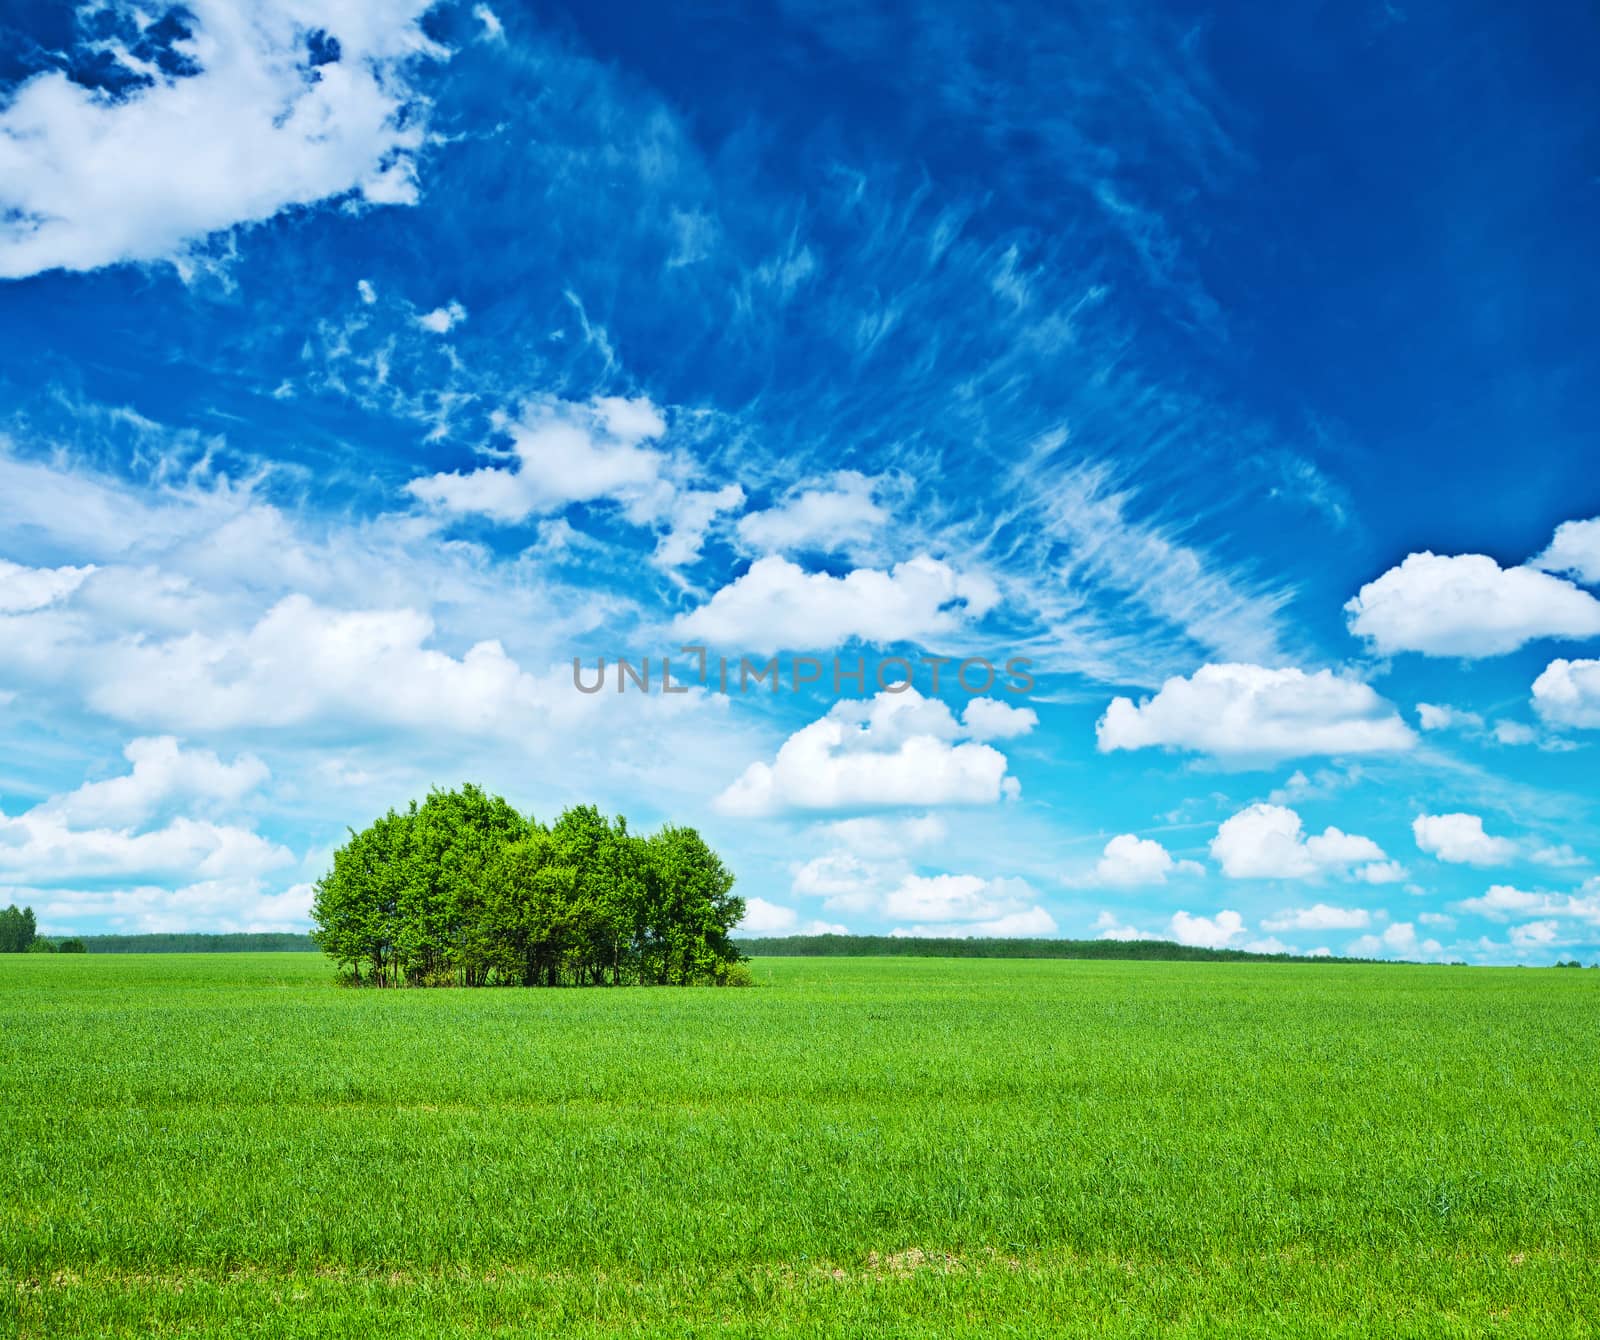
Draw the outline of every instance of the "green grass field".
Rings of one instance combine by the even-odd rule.
[[[1408,967],[900,959],[758,960],[759,989],[345,991],[316,955],[16,956],[0,960],[0,1315],[26,1336],[1013,1335],[1594,1336],[1600,1327],[1600,973]]]

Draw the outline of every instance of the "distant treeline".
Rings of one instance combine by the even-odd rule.
[[[167,933],[83,935],[79,937],[89,953],[206,953],[257,952],[314,952],[318,949],[309,934],[275,933]]]
[[[18,907],[13,904],[0,910],[0,953],[85,953],[86,949],[81,939],[70,938],[57,942],[37,934],[35,913],[31,907]]]
[[[836,935],[832,934],[767,938],[740,938],[735,941],[740,951],[752,957],[835,956],[880,957],[889,956],[926,957],[1279,962],[1359,962],[1364,960],[1324,956],[1316,958],[1286,954],[1262,954],[1233,949],[1213,949],[1155,940],[1097,940],[974,938],[936,938]]]

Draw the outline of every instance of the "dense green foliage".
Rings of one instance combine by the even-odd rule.
[[[36,920],[32,907],[19,908],[14,904],[0,910],[0,953],[27,953],[37,938]]]
[[[936,938],[826,934],[762,938],[740,937],[735,941],[743,952],[755,957],[902,957],[1050,959],[1315,963],[1349,963],[1363,960],[1328,957],[1309,959],[1303,955],[1251,953],[1243,950],[1203,948],[1166,941],[979,938]]]
[[[458,791],[433,791],[424,802],[384,815],[334,853],[332,868],[316,887],[313,938],[353,981],[387,985],[585,985],[726,983],[740,956],[728,934],[744,914],[744,902],[732,895],[733,876],[694,829],[670,825],[645,838],[629,833],[625,819],[608,820],[593,805],[570,808],[548,827],[524,817],[503,800],[469,784]]]
[[[7,958],[0,972],[0,1331],[29,1337],[736,1336],[1574,1336],[1591,1334],[1600,1281],[1600,973],[1460,968],[901,959],[755,960],[763,989],[745,992],[355,992],[336,989],[318,955]]]
[[[314,952],[317,947],[309,934],[278,932],[261,933],[191,933],[91,934],[79,936],[88,952],[96,954],[123,953],[159,953]]]

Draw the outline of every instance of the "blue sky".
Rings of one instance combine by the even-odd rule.
[[[343,830],[434,786],[479,779],[541,817],[592,799],[646,828],[669,817],[701,826],[738,872],[752,930],[1145,936],[1241,947],[1533,964],[1600,953],[1600,829],[1593,753],[1600,729],[1600,478],[1596,466],[1600,96],[1588,71],[1600,24],[1590,6],[1121,7],[786,4],[710,9],[354,1],[332,21],[308,0],[111,3],[4,10],[0,66],[0,902],[31,902],[50,931],[295,928]],[[660,693],[659,658],[688,642],[732,660],[913,661],[914,688]],[[653,692],[577,692],[572,660],[653,659]],[[968,693],[949,679],[962,658],[1030,661],[1032,692]],[[937,693],[924,657],[951,657]]]

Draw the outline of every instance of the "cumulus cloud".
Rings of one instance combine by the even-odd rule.
[[[0,559],[0,613],[24,612],[46,608],[71,595],[95,569],[92,565],[77,567],[33,568]]]
[[[747,514],[737,523],[736,532],[743,545],[765,553],[822,552],[848,551],[869,546],[890,520],[888,511],[874,498],[878,480],[853,471],[839,471],[823,486],[794,489],[777,506]]]
[[[416,58],[447,54],[426,38],[417,22],[431,0],[364,0],[334,7],[307,0],[188,0],[185,36],[173,43],[169,58],[161,63],[136,55],[116,38],[96,44],[101,58],[113,62],[129,88],[115,95],[74,82],[58,69],[34,75],[15,91],[0,117],[0,277],[16,278],[51,269],[88,270],[120,262],[167,260],[182,265],[192,246],[219,231],[269,218],[283,210],[343,196],[370,204],[411,204],[418,198],[415,157],[424,140],[427,104],[409,81]],[[113,28],[131,33],[141,26],[142,11],[126,0],[112,0]]]
[[[1170,924],[1175,939],[1181,944],[1213,948],[1224,948],[1244,935],[1244,920],[1236,911],[1224,910],[1209,918],[1180,910],[1173,915]]]
[[[897,818],[872,816],[830,821],[816,826],[817,833],[851,851],[868,857],[885,858],[901,856],[908,851],[937,844],[948,835],[945,820],[936,813]]]
[[[746,899],[746,915],[735,930],[737,934],[756,936],[811,935],[826,934],[849,935],[849,929],[843,925],[815,920],[802,923],[798,912],[792,908],[754,897]]]
[[[1015,707],[993,698],[978,697],[969,700],[962,714],[962,721],[968,735],[975,740],[988,741],[1016,738],[1030,733],[1038,724],[1037,714],[1031,709]]]
[[[932,923],[893,928],[890,933],[894,937],[943,938],[1024,938],[1053,936],[1058,928],[1055,920],[1046,909],[1038,906],[989,920],[963,923]]]
[[[1553,920],[1545,920],[1511,928],[1508,938],[1515,949],[1526,952],[1563,946],[1578,941],[1564,937],[1559,923]]]
[[[1600,585],[1600,518],[1566,522],[1558,527],[1547,549],[1530,562],[1533,567],[1568,576],[1587,585]]]
[[[910,875],[884,897],[883,911],[887,918],[928,923],[993,922],[1004,917],[1029,911],[1035,897],[1033,890],[1025,881],[1014,879],[985,879],[974,875],[945,873],[930,876]]]
[[[1534,709],[1543,721],[1552,726],[1600,730],[1600,659],[1577,660],[1555,659],[1535,680],[1532,691]]]
[[[467,312],[463,305],[457,301],[451,301],[448,305],[436,308],[426,313],[417,316],[416,321],[419,326],[435,334],[445,334],[466,320]]]
[[[1507,864],[1517,858],[1519,846],[1512,840],[1490,836],[1486,833],[1480,816],[1464,813],[1451,813],[1439,815],[1419,815],[1413,822],[1413,831],[1418,848],[1444,862],[1482,866]]]
[[[35,907],[42,930],[57,934],[106,930],[123,933],[192,931],[199,927],[218,932],[300,931],[307,928],[314,890],[307,882],[281,889],[255,877],[229,877],[182,884],[175,888],[145,883],[108,889],[7,888],[3,897]]]
[[[715,517],[743,506],[745,491],[736,482],[709,489],[694,486],[694,462],[654,445],[667,434],[667,419],[649,399],[600,396],[582,404],[547,396],[526,404],[519,419],[504,424],[516,464],[487,465],[468,472],[439,473],[411,480],[406,489],[418,500],[443,516],[480,516],[502,524],[517,524],[536,516],[550,516],[575,503],[616,505],[630,524],[662,528],[652,562],[669,571],[696,560]],[[452,322],[434,322],[437,312],[418,319],[443,332]]]
[[[1157,694],[1136,704],[1126,697],[1115,698],[1097,725],[1097,745],[1101,752],[1157,746],[1194,751],[1235,763],[1265,763],[1285,758],[1321,754],[1367,754],[1411,749],[1416,737],[1395,709],[1366,684],[1325,671],[1310,673],[1294,668],[1277,669],[1245,664],[1208,664],[1187,678],[1169,678]]]
[[[1167,940],[1194,947],[1239,949],[1251,953],[1280,954],[1297,952],[1292,947],[1273,937],[1245,940],[1246,926],[1242,915],[1232,909],[1225,909],[1210,917],[1179,910],[1168,920],[1165,931],[1149,931],[1123,923],[1110,911],[1101,911],[1094,925],[1098,938],[1114,940]]]
[[[831,648],[855,638],[881,645],[898,642],[924,643],[955,632],[987,613],[999,600],[995,584],[982,574],[960,573],[942,561],[921,554],[884,571],[860,567],[841,577],[808,572],[786,559],[773,555],[758,560],[740,577],[717,592],[709,602],[677,620],[678,634],[715,645],[744,647],[756,651]]]
[[[772,763],[755,762],[712,803],[722,814],[764,815],[789,811],[816,811],[993,804],[1020,791],[1015,779],[1007,776],[1007,758],[992,746],[972,740],[943,702],[924,697],[913,688],[897,693],[881,693],[868,700],[840,700],[825,716],[794,733],[782,745]]]
[[[1098,862],[1088,874],[1068,879],[1066,883],[1081,887],[1138,888],[1165,884],[1170,876],[1196,876],[1204,874],[1203,868],[1195,862],[1175,860],[1159,842],[1132,834],[1121,834],[1108,841]]]
[[[678,489],[663,509],[667,528],[660,538],[652,560],[658,567],[675,569],[693,562],[699,558],[706,537],[716,517],[725,512],[736,510],[744,503],[745,495],[741,486],[735,483],[716,489]]]
[[[185,749],[174,736],[134,739],[123,751],[133,770],[126,775],[89,783],[45,803],[40,812],[77,825],[109,824],[114,826],[140,822],[170,802],[181,800],[205,804],[233,804],[262,784],[270,776],[266,765],[254,755],[244,754],[228,764],[210,750]]]
[[[1260,802],[1237,813],[1223,823],[1209,845],[1211,854],[1230,878],[1263,879],[1310,879],[1332,874],[1379,884],[1404,875],[1391,864],[1379,845],[1367,837],[1346,833],[1330,825],[1321,835],[1305,836],[1299,814],[1286,807]]]
[[[1306,931],[1362,929],[1371,924],[1371,914],[1366,909],[1338,907],[1319,902],[1307,908],[1287,909],[1261,921],[1262,928],[1271,931]]]
[[[1351,632],[1369,640],[1379,653],[1418,652],[1429,656],[1475,658],[1507,654],[1539,638],[1587,638],[1600,635],[1600,601],[1564,579],[1530,567],[1502,568],[1490,557],[1475,554],[1449,556],[1417,552],[1361,589],[1345,606]]]
[[[191,633],[174,638],[133,640],[119,648],[119,673],[96,682],[88,694],[93,707],[123,721],[166,725],[179,730],[302,725],[334,717],[348,722],[439,727],[470,733],[502,732],[513,722],[544,714],[554,694],[552,684],[524,672],[495,641],[477,643],[458,659],[426,646],[434,631],[433,619],[415,610],[329,610],[301,595],[283,598],[247,632]]]
[[[530,401],[517,421],[507,425],[518,467],[486,466],[467,473],[442,473],[412,480],[407,487],[421,501],[448,513],[483,516],[502,523],[520,522],[533,515],[558,511],[570,504],[613,499],[647,520],[656,514],[659,493],[670,490],[664,479],[668,461],[665,453],[647,444],[664,436],[668,425],[658,409],[646,398],[596,397],[585,405],[549,397]]]
[[[1425,703],[1417,703],[1417,709],[1420,727],[1425,731],[1459,730],[1478,731],[1484,728],[1484,719],[1479,714],[1454,708],[1450,706]]]
[[[1575,894],[1522,890],[1510,885],[1493,885],[1480,897],[1464,900],[1454,905],[1456,910],[1498,921],[1508,921],[1523,917],[1552,917],[1577,920],[1593,925],[1600,925],[1600,879],[1591,879]]]
[[[1419,939],[1414,923],[1398,922],[1390,925],[1380,934],[1362,936],[1349,944],[1348,953],[1355,957],[1372,958],[1398,957],[1411,959],[1436,957],[1443,952],[1441,944],[1435,939]]]
[[[1453,731],[1470,738],[1488,741],[1507,747],[1525,746],[1539,742],[1539,733],[1535,728],[1525,723],[1506,718],[1489,724],[1481,714],[1448,706],[1420,702],[1417,706],[1419,722],[1424,731],[1432,732]]]
[[[167,876],[210,879],[259,875],[292,862],[291,852],[247,829],[179,816],[159,828],[138,832],[125,828],[73,828],[61,813],[42,805],[13,818],[0,813],[0,878],[43,884],[92,879],[136,880]]]

